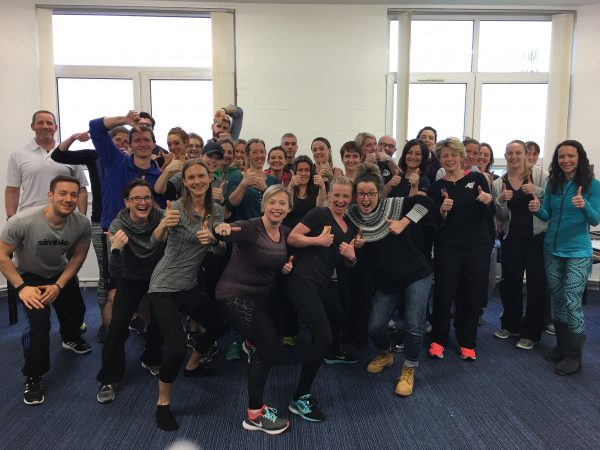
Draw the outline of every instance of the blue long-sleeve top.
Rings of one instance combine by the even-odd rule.
[[[115,146],[101,117],[89,121],[89,129],[91,137],[101,163],[104,168],[104,180],[102,184],[102,206],[101,225],[103,229],[108,230],[110,225],[124,205],[122,194],[122,190],[129,181],[143,177],[153,190],[156,181],[161,174],[159,168],[153,163],[149,169],[141,169],[134,165],[133,156],[126,155]],[[164,198],[153,193],[155,201],[163,208],[167,207]]]
[[[560,257],[581,258],[592,256],[592,249],[589,231],[589,227],[600,224],[600,182],[593,178],[588,191],[582,194],[585,201],[585,208],[576,208],[572,203],[572,199],[577,193],[578,185],[571,180],[559,187],[556,193],[551,193],[550,184],[546,184],[544,198],[539,210],[535,215],[542,220],[549,221],[544,243],[544,250],[552,255]]]

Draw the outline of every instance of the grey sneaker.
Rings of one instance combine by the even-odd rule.
[[[511,333],[509,330],[505,329],[499,329],[494,332],[494,336],[497,338],[502,339],[508,339],[508,338],[517,336],[519,335],[515,333]]]
[[[115,398],[115,384],[102,384],[97,394],[97,401],[104,404],[111,403]]]
[[[291,423],[288,420],[277,417],[277,410],[266,405],[264,405],[259,414],[255,417],[251,418],[248,414],[242,423],[243,428],[250,431],[262,431],[268,434],[274,435],[282,433],[288,429]]]
[[[530,350],[538,343],[534,341],[526,338],[520,338],[516,344],[515,346],[518,348],[525,350]]]

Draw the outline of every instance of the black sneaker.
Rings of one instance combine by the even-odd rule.
[[[25,382],[24,395],[24,403],[30,405],[34,405],[44,403],[43,385],[41,377],[27,377]]]
[[[199,359],[200,364],[207,364],[211,362],[216,354],[218,353],[218,345],[217,341],[214,341],[209,347],[208,349],[201,353],[200,354],[200,361]]]
[[[74,353],[82,355],[83,354],[91,353],[92,349],[86,341],[80,338],[80,339],[72,341],[62,341],[62,348],[68,350],[73,351]]]
[[[144,334],[145,324],[143,318],[138,315],[135,318],[131,319],[128,327],[130,332],[131,332],[135,334],[142,335]]]
[[[327,353],[324,359],[324,363],[332,365],[339,364],[354,364],[359,362],[359,358],[355,355],[348,353],[342,351],[335,354],[331,353]]]
[[[141,367],[146,369],[154,376],[158,376],[160,373],[160,365],[154,365],[146,364],[146,363],[142,361],[141,363]]]
[[[297,400],[292,400],[288,407],[289,411],[293,413],[298,415],[304,419],[308,421],[315,422],[319,422],[325,420],[325,416],[324,415],[317,406],[316,401],[312,398],[310,394],[305,394]]]
[[[193,350],[196,346],[196,338],[197,332],[188,332],[186,336],[187,343],[187,347]]]
[[[115,398],[115,390],[116,386],[113,384],[102,384],[99,389],[97,396],[97,401],[104,404],[111,403]]]
[[[262,431],[268,434],[275,435],[282,433],[288,429],[291,423],[288,420],[277,417],[277,410],[266,405],[264,405],[259,414],[252,418],[248,413],[242,424],[242,427],[247,430],[254,431]]]

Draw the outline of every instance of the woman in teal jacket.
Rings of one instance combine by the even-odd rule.
[[[553,301],[557,346],[544,355],[545,359],[558,363],[554,371],[561,375],[570,375],[578,371],[581,366],[582,347],[585,341],[584,317],[581,302],[582,295],[592,268],[592,249],[588,227],[600,224],[600,182],[594,178],[586,153],[581,143],[574,140],[566,140],[558,145],[554,153],[549,172],[549,177],[542,205],[536,196],[530,203],[530,209],[539,218],[549,222],[544,243],[544,260],[547,279]]]

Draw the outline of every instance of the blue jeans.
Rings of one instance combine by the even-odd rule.
[[[376,291],[372,300],[371,311],[369,319],[369,334],[376,348],[382,352],[387,350],[390,345],[390,339],[387,328],[395,308],[399,305],[400,300],[404,299],[403,319],[404,327],[404,350],[405,360],[404,365],[408,367],[417,367],[424,333],[428,297],[432,282],[432,275],[409,284],[404,290],[391,293],[384,293],[379,290]]]

